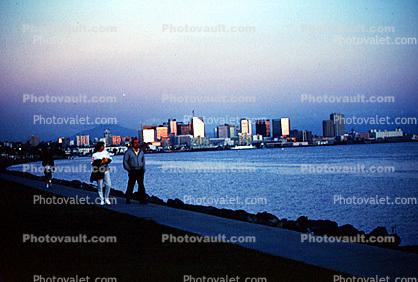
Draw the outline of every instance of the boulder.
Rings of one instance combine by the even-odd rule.
[[[173,200],[171,199],[167,200],[167,205],[171,207],[179,208],[183,208],[185,206],[183,201],[181,201],[181,200],[177,198]]]
[[[350,224],[346,224],[339,227],[339,232],[341,236],[356,236],[357,234],[361,234],[361,232],[353,226]]]
[[[279,218],[274,215],[271,214],[266,212],[260,212],[256,214],[257,223],[272,226],[276,226],[279,222]]]
[[[312,221],[312,225],[310,228],[312,232],[316,235],[321,236],[325,235],[332,236],[338,236],[339,234],[339,230],[338,225],[336,222],[329,220],[314,220],[316,221]]]

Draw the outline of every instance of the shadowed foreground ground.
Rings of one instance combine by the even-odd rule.
[[[293,261],[275,257],[230,244],[173,244],[160,242],[162,233],[178,236],[186,232],[158,225],[152,222],[116,213],[94,206],[80,205],[64,206],[32,205],[33,195],[40,194],[47,196],[48,193],[21,186],[10,182],[1,182],[0,187],[0,211],[1,215],[0,242],[0,281],[34,281],[34,275],[41,275],[45,278],[53,276],[62,277],[89,276],[92,282],[97,277],[116,277],[118,281],[183,281],[183,275],[214,277],[239,276],[241,282],[247,277],[266,277],[268,281],[333,281],[334,272]],[[86,234],[90,236],[117,236],[117,243],[96,244],[52,243],[44,244],[22,243],[23,234],[48,235],[71,235]]]

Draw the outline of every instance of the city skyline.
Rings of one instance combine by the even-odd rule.
[[[401,134],[416,134],[416,132],[405,132],[401,126],[387,126],[382,130],[375,126],[362,131],[351,129],[347,130],[345,122],[345,114],[333,112],[329,115],[329,119],[322,120],[322,130],[319,135],[308,128],[303,128],[291,127],[291,117],[272,118],[255,118],[241,117],[238,122],[221,122],[215,125],[212,132],[208,132],[206,123],[204,117],[195,116],[193,111],[192,116],[184,115],[190,119],[185,119],[181,120],[171,117],[164,122],[160,122],[152,124],[142,124],[141,122],[137,129],[124,128],[130,130],[137,131],[139,134],[126,134],[127,137],[137,136],[145,143],[153,143],[172,136],[176,136],[189,135],[193,138],[226,138],[239,137],[238,133],[252,138],[258,136],[275,140],[279,138],[287,138],[298,132],[304,134],[308,133],[312,135],[325,138],[332,137],[337,137],[356,132],[361,134],[368,133],[376,134],[376,132],[401,132]],[[104,129],[103,132],[92,136],[79,132],[71,136],[67,135],[59,135],[55,138],[41,140],[44,141],[52,141],[63,138],[74,139],[75,144],[79,144],[79,138],[83,138],[83,144],[91,144],[93,139],[101,139],[106,143],[113,144],[112,138],[117,137],[120,144],[120,139],[124,134],[112,136],[109,126],[101,125]],[[32,142],[33,139],[40,139],[39,135],[31,134],[28,142]],[[12,140],[0,140],[4,142],[17,142]],[[92,127],[91,130],[100,128],[100,126]],[[193,127],[193,122],[197,122],[197,126]],[[27,140],[16,140],[19,142],[26,142]],[[235,118],[231,120],[239,120]]]

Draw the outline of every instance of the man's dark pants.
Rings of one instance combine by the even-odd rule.
[[[144,184],[144,169],[139,169],[141,170],[134,170],[129,172],[128,176],[129,176],[127,189],[126,194],[126,200],[129,201],[132,197],[133,190],[136,182],[138,183],[138,188],[139,198],[140,202],[146,202],[146,196]]]

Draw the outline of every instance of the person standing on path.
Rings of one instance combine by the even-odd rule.
[[[142,204],[147,204],[147,199],[144,184],[145,163],[144,152],[140,147],[140,142],[138,138],[133,138],[131,144],[130,148],[125,152],[123,162],[123,166],[126,171],[127,169],[129,179],[128,180],[126,195],[126,203],[130,204],[134,187],[136,182],[138,183],[139,202]]]

